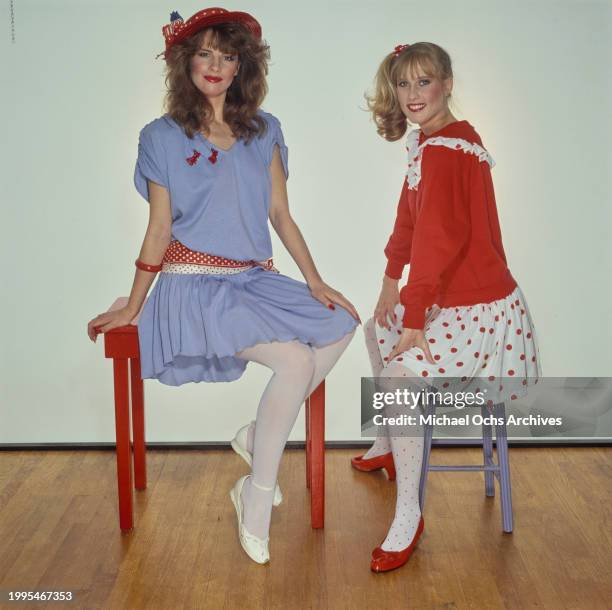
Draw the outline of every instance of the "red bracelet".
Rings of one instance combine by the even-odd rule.
[[[139,260],[141,259],[136,259],[135,264],[137,268],[142,270],[145,271],[152,272],[156,272],[161,271],[162,268],[162,264],[156,265],[149,265]]]

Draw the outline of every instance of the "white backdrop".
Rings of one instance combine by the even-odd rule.
[[[377,136],[362,98],[382,57],[400,42],[433,41],[447,49],[454,61],[456,115],[473,123],[497,163],[493,173],[508,265],[524,291],[536,324],[545,375],[608,375],[610,370],[610,178],[610,2],[330,2],[311,0],[307,3],[243,2],[226,8],[249,11],[259,19],[271,48],[270,93],[263,107],[280,118],[290,153],[289,202],[325,280],[348,295],[365,321],[374,308],[385,263],[383,250],[393,222],[405,161],[403,142],[387,143]],[[15,0],[15,43],[11,42],[8,7],[2,12],[3,135],[2,158],[3,259],[8,266],[3,277],[0,443],[105,442],[114,440],[112,364],[104,358],[101,337],[95,345],[86,338],[86,322],[129,291],[148,216],[148,208],[131,183],[140,127],[162,113],[163,63],[153,57],[164,48],[160,29],[175,8],[186,18],[204,6],[184,1],[179,7],[158,1],[87,2]],[[148,441],[224,441],[253,416],[269,372],[252,363],[242,379],[232,384],[191,384],[176,388],[145,381]],[[360,439],[360,377],[371,374],[361,330],[328,380],[327,439]],[[297,268],[274,234],[275,264],[283,273],[302,279]],[[290,438],[303,439],[302,414]]]

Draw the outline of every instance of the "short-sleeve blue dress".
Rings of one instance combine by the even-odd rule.
[[[248,362],[235,356],[237,352],[259,343],[297,341],[317,347],[336,342],[355,328],[357,322],[342,306],[330,310],[312,296],[306,284],[256,265],[246,271],[229,275],[160,273],[144,305],[138,324],[142,379],[155,378],[164,384],[176,386],[191,382],[233,381],[241,376]],[[259,111],[267,125],[266,133],[247,142],[238,139],[228,151],[217,149],[215,163],[208,161],[215,148],[201,133],[189,139],[183,128],[167,114],[149,123],[141,130],[134,179],[136,189],[148,201],[147,179],[166,187],[170,193],[173,238],[192,250],[240,261],[262,261],[273,256],[268,223],[271,188],[270,166],[274,149],[278,145],[285,173],[288,177],[288,156],[279,121],[271,114]]]

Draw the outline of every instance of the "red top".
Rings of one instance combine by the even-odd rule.
[[[409,165],[398,206],[394,228],[384,252],[388,260],[385,274],[394,279],[401,279],[404,266],[410,264],[408,283],[400,290],[400,300],[405,308],[403,328],[423,329],[425,320],[425,309],[435,304],[444,307],[490,302],[505,297],[515,289],[516,283],[508,268],[503,246],[490,170],[493,162],[474,128],[466,121],[457,121],[426,137],[419,129],[408,136]]]

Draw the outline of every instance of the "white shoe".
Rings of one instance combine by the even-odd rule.
[[[231,443],[232,449],[252,468],[252,454],[247,451],[247,438],[249,425],[247,425],[239,429]],[[273,506],[278,506],[282,503],[283,497],[277,481],[275,488],[273,502]]]
[[[262,539],[250,534],[243,524],[243,506],[241,497],[241,493],[245,480],[252,475],[245,475],[238,480],[230,492],[230,496],[236,511],[238,522],[238,529],[239,539],[242,547],[249,557],[254,561],[260,564],[268,563],[270,558],[268,545],[269,541],[269,537]]]

